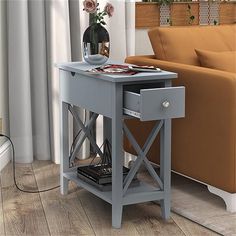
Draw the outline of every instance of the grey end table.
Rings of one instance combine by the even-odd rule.
[[[167,219],[170,215],[171,144],[171,118],[183,117],[185,112],[185,87],[172,87],[171,80],[177,78],[177,74],[170,72],[164,71],[157,73],[140,73],[131,76],[96,74],[85,72],[89,69],[95,67],[82,62],[67,63],[57,64],[60,71],[61,126],[61,167],[60,171],[61,193],[68,194],[68,180],[74,181],[79,186],[89,191],[112,205],[112,226],[116,228],[121,228],[122,212],[124,205],[134,204],[149,201],[159,200],[161,206],[163,219]],[[110,139],[112,146],[112,191],[101,191],[81,179],[77,178],[76,167],[70,167],[70,160],[73,161],[74,155],[81,146],[86,137],[90,140],[91,144],[101,157],[103,154],[90,134],[90,130],[99,114],[104,116],[104,135]],[[141,121],[156,120],[156,124],[150,134],[144,146],[140,147],[130,131],[123,121],[131,118],[140,119]],[[137,152],[138,156],[128,175],[123,179],[123,134],[125,133]],[[77,143],[72,154],[69,159],[68,118],[68,114],[70,111],[83,131],[83,136]],[[160,175],[159,177],[146,157],[147,153],[156,137],[159,132],[161,137],[160,170]],[[129,186],[140,166],[143,162],[147,169],[159,187],[155,187],[142,182],[137,187]],[[92,112],[91,119],[84,125],[74,110],[73,105],[81,107]]]

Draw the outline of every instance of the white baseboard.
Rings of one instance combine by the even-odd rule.
[[[0,140],[0,171],[10,162],[11,158],[11,145],[9,141],[2,142],[4,141]]]

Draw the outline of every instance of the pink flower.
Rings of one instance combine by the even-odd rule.
[[[110,18],[111,17],[112,17],[114,12],[114,8],[112,4],[108,3],[107,3],[104,9],[104,10]]]
[[[84,0],[83,4],[84,6],[84,10],[89,13],[95,13],[97,9],[97,0]]]

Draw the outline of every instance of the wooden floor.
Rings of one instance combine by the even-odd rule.
[[[66,196],[61,196],[58,189],[48,192],[37,194],[29,194],[18,191],[13,184],[12,173],[12,167],[10,163],[1,173],[0,184],[0,235],[7,235],[11,236],[18,235],[30,235],[34,236],[43,235],[65,236],[76,235],[95,235],[104,236],[117,235],[124,236],[129,235],[134,236],[143,235],[147,236],[158,235],[216,235],[215,233],[173,213],[171,215],[171,219],[166,222],[161,219],[160,210],[159,206],[153,202],[133,205],[124,207],[122,225],[122,229],[111,229],[111,206],[90,193],[71,184],[70,187],[70,193]],[[55,186],[59,183],[59,166],[46,161],[36,161],[31,165],[17,165],[17,181],[22,187],[33,190],[37,188],[43,189]]]

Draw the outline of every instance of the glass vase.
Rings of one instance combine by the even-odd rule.
[[[105,63],[106,63],[109,58],[110,46],[110,40],[108,31],[102,26],[101,25],[97,23],[92,23],[85,31],[83,37],[83,56],[85,61],[90,64],[95,65],[101,65]]]

